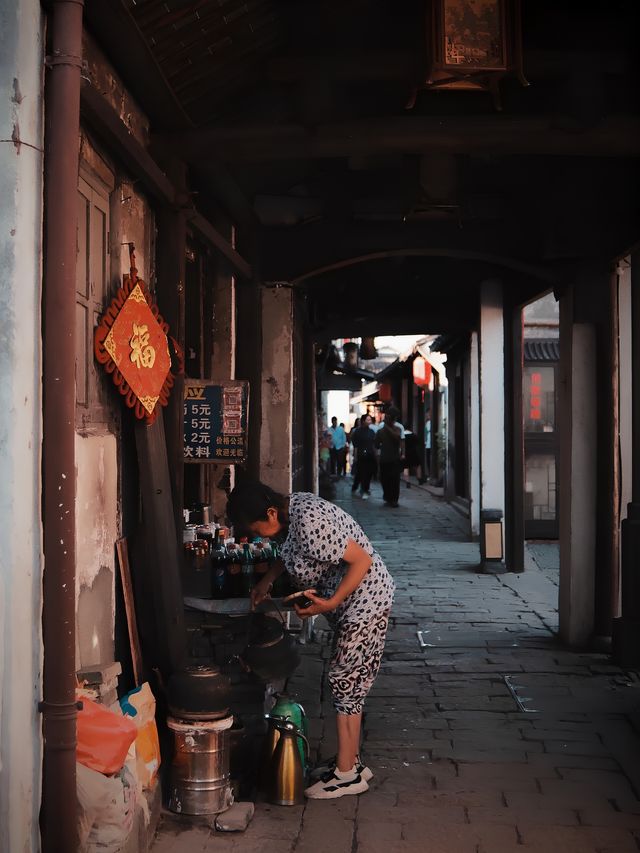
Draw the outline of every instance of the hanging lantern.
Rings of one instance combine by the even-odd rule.
[[[413,362],[413,379],[415,384],[421,388],[428,387],[430,383],[432,375],[432,365],[419,355]]]
[[[481,90],[492,92],[496,109],[501,109],[498,85],[503,77],[513,73],[524,87],[529,85],[523,73],[522,60],[520,0],[485,0],[480,4],[474,0],[427,0],[427,42],[429,46],[428,71],[422,89]],[[417,89],[407,107],[412,108],[416,101]]]
[[[378,393],[379,398],[382,402],[386,403],[392,401],[392,389],[390,383],[385,382],[381,384]]]

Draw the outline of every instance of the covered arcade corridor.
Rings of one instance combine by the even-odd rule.
[[[543,853],[636,853],[640,839],[640,736],[638,715],[640,679],[612,665],[606,656],[562,650],[553,632],[557,591],[552,580],[534,568],[522,575],[476,575],[477,546],[466,541],[461,515],[420,488],[402,489],[400,509],[384,508],[377,483],[369,503],[351,495],[348,481],[340,486],[337,502],[358,519],[394,574],[398,590],[381,673],[366,706],[364,753],[375,773],[368,792],[363,796],[284,809],[260,803],[248,832],[235,838],[166,815],[152,853],[370,853]],[[289,685],[305,705],[311,721],[312,744],[322,758],[334,754],[333,711],[326,684],[321,687],[317,667],[327,662],[328,646],[320,628],[316,643],[307,646],[303,664]],[[424,648],[417,641],[421,629]]]
[[[637,804],[625,758],[636,755],[629,706],[638,694],[635,678],[616,668],[640,666],[640,132],[636,0],[34,0],[0,0],[0,341],[0,849],[72,853],[78,832],[77,779],[78,682],[109,707],[146,682],[156,700],[160,730],[168,718],[163,685],[194,661],[225,665],[224,641],[195,622],[184,590],[194,578],[205,602],[247,612],[248,558],[242,597],[235,582],[213,589],[213,543],[237,576],[240,550],[226,513],[229,492],[244,481],[260,479],[282,493],[318,492],[323,390],[363,391],[364,356],[348,369],[327,367],[327,355],[336,339],[428,333],[445,340],[452,392],[441,410],[451,427],[440,449],[465,495],[467,519],[421,491],[408,491],[394,516],[373,501],[354,509],[398,576],[400,590],[385,666],[367,721],[367,748],[379,769],[369,798],[336,807],[332,825],[316,806],[279,814],[263,807],[246,837],[224,841],[236,853],[264,850],[316,853],[318,834],[333,829],[341,852],[443,845],[446,853],[555,848],[585,853],[634,849]],[[542,412],[540,376],[523,388],[523,308],[545,294],[559,307],[552,428],[555,474],[539,479],[557,513],[560,577],[537,575],[525,545],[527,483],[525,409]],[[167,785],[136,771],[136,820],[150,839]],[[488,511],[503,576],[475,575]],[[243,671],[237,683],[256,694],[260,727],[266,686]],[[309,694],[321,753],[324,696]],[[318,672],[326,653],[322,644],[310,649],[305,668]],[[174,757],[172,741],[160,757],[164,773]]]

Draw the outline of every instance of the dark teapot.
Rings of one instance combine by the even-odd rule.
[[[173,673],[168,681],[167,695],[170,712],[176,718],[187,720],[210,720],[228,716],[230,701],[230,680],[216,665],[204,666],[187,666]]]
[[[279,620],[261,613],[253,614],[249,631],[248,642],[240,657],[241,662],[262,681],[274,681],[288,678],[298,666],[300,658],[297,645],[293,637]]]

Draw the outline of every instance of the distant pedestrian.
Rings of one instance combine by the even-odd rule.
[[[375,438],[375,444],[380,450],[380,480],[383,490],[383,499],[386,504],[392,507],[397,507],[399,498],[401,470],[401,462],[403,447],[402,432],[397,420],[400,414],[396,408],[390,407],[386,414],[382,426],[377,432]]]
[[[355,456],[355,450],[352,443],[352,438],[360,423],[360,419],[359,417],[354,420],[351,430],[347,434],[347,457],[349,464],[349,469],[351,474],[355,479],[357,466]]]
[[[337,475],[340,477],[346,476],[347,458],[349,450],[348,441],[348,436],[346,430],[345,423],[341,422],[339,425],[343,431],[345,444],[341,452],[338,453]]]
[[[330,431],[326,428],[322,433],[319,439],[319,449],[320,471],[328,476],[330,473],[332,440]]]
[[[331,426],[329,430],[332,438],[331,459],[331,472],[332,476],[344,476],[345,468],[347,438],[344,425],[338,425],[337,417],[333,416],[331,420]]]
[[[425,439],[425,463],[422,474],[423,482],[425,482],[431,475],[431,458],[432,436],[432,424],[430,411],[427,411],[424,429]]]
[[[356,492],[359,486],[362,499],[368,500],[370,493],[370,483],[376,468],[375,441],[375,432],[370,428],[371,419],[369,415],[364,415],[361,419],[360,426],[350,434],[355,456],[355,473],[351,492]]]

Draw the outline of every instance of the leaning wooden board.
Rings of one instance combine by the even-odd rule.
[[[135,685],[136,687],[141,685],[143,681],[143,664],[135,608],[135,604],[129,562],[127,540],[123,538],[116,542],[116,549],[123,592],[131,655]]]

